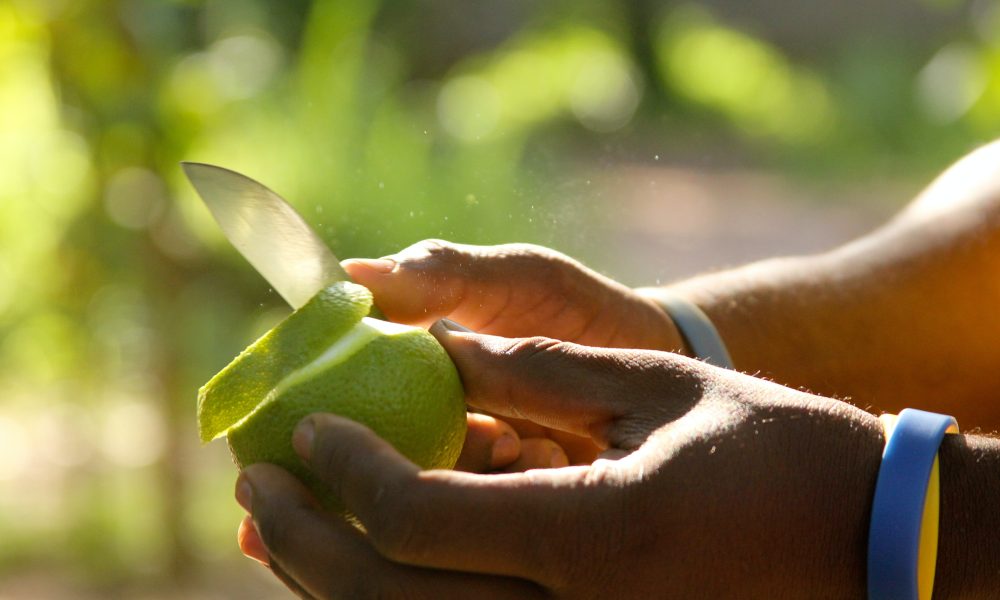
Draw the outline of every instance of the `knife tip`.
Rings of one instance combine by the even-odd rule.
[[[195,171],[212,172],[226,172],[242,178],[247,178],[247,176],[224,167],[208,163],[193,161],[180,161],[179,163],[184,172],[191,177]]]

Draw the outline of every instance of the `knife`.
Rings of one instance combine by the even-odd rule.
[[[329,248],[296,210],[277,194],[262,184],[244,175],[219,166],[194,162],[181,162],[183,170],[230,242],[293,308],[298,309],[323,288],[336,281],[350,281],[350,277]],[[382,318],[373,305],[372,315]]]

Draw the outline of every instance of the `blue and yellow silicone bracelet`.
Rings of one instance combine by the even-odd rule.
[[[904,409],[898,416],[886,414],[879,417],[887,439],[877,480],[869,530],[867,587],[869,600],[931,600],[936,566],[940,502],[938,450],[945,433],[958,433],[958,425],[953,417],[914,409]],[[641,287],[637,292],[657,302],[671,318],[694,355],[718,367],[733,368],[730,356],[714,325],[696,305],[663,289]]]
[[[936,565],[940,502],[938,449],[946,432],[958,433],[958,425],[953,417],[912,409],[904,409],[898,416],[884,415],[880,417],[886,437],[886,444],[877,480],[869,530],[867,587],[869,600],[931,599]]]

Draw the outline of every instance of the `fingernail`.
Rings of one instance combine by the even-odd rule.
[[[512,434],[504,434],[495,441],[492,449],[491,462],[491,466],[495,468],[507,465],[516,460],[519,448],[519,444]]]
[[[300,422],[295,429],[292,438],[292,444],[295,451],[303,460],[308,461],[311,459],[314,438],[315,436],[315,426],[311,418],[308,417]]]
[[[474,331],[460,324],[449,319],[444,318],[439,321],[442,325],[442,326],[451,331],[467,333],[474,333]]]
[[[556,468],[560,468],[565,467],[569,465],[569,461],[564,451],[560,449],[553,449],[550,458],[550,463],[551,467]]]
[[[391,272],[397,264],[395,260],[385,258],[375,259],[361,258],[359,259],[351,259],[344,261],[344,265],[353,264],[358,264],[376,272],[384,274]]]
[[[253,494],[252,487],[247,477],[244,473],[241,473],[238,479],[235,492],[235,498],[239,505],[249,513],[252,513],[252,498]]]

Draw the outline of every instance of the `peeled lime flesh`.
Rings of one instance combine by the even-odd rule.
[[[445,351],[426,330],[366,318],[373,300],[367,288],[348,282],[338,282],[328,287],[244,351],[200,390],[198,411],[200,434],[204,442],[226,434],[234,460],[239,468],[258,462],[269,462],[284,467],[306,483],[327,507],[334,505],[326,489],[303,464],[290,445],[292,432],[299,420],[314,412],[331,412],[364,423],[417,465],[425,469],[453,467],[461,449],[466,429],[464,395],[456,369]]]
[[[332,343],[341,337],[367,314],[372,304],[371,294],[366,288],[352,284],[334,284],[322,290],[306,304],[268,332],[246,349],[198,391],[198,420],[200,436],[203,443],[224,435],[231,426],[249,414],[280,381],[297,369],[316,358]]]

